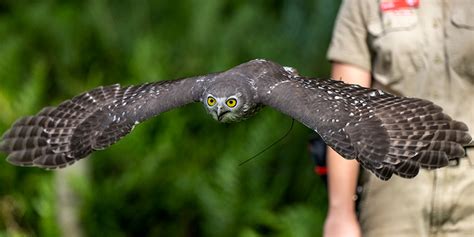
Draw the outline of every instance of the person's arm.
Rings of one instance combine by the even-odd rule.
[[[355,212],[355,202],[354,197],[357,184],[359,169],[359,164],[354,160],[346,160],[328,146],[327,158],[328,178],[329,207],[324,227],[324,237],[357,237],[361,236],[361,230]],[[352,65],[333,62],[332,67],[332,77],[336,80],[341,80],[347,83],[354,84],[358,84],[365,87],[370,87],[371,81],[371,76],[369,71],[360,68]]]

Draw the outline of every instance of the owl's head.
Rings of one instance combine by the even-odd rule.
[[[252,94],[246,86],[240,83],[236,83],[233,79],[226,81],[217,81],[208,87],[202,97],[201,100],[208,113],[217,121],[226,123],[231,122],[237,122],[252,116],[258,106],[253,102],[254,98]]]

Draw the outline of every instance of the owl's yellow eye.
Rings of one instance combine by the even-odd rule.
[[[237,104],[237,100],[232,98],[230,100],[229,98],[226,102],[226,105],[231,108],[235,107]]]
[[[214,106],[216,102],[216,99],[210,96],[207,98],[207,104],[210,106]]]

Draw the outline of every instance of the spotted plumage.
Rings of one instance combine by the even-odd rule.
[[[19,119],[3,136],[0,146],[0,150],[8,154],[7,160],[14,165],[35,166],[49,169],[67,166],[97,150],[104,149],[113,144],[126,135],[139,123],[168,110],[193,102],[201,102],[208,113],[215,119],[221,122],[233,122],[242,120],[252,116],[263,106],[270,106],[294,118],[321,135],[328,145],[347,159],[356,159],[364,167],[382,179],[387,180],[394,174],[407,178],[415,177],[421,167],[431,169],[446,166],[451,158],[464,156],[463,146],[472,140],[464,123],[453,120],[447,115],[443,113],[441,108],[428,101],[414,98],[398,97],[382,91],[345,84],[339,81],[315,79],[300,76],[295,69],[264,60],[253,60],[223,72],[183,79],[123,87],[116,85],[97,88],[66,101],[55,107],[46,107],[37,114]]]

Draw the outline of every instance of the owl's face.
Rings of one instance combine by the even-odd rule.
[[[213,94],[208,93],[204,99],[203,97],[203,102],[206,109],[215,120],[226,123],[229,122],[233,122],[241,120],[241,116],[244,105],[244,99],[241,93],[238,93],[226,96],[221,96]]]
[[[251,116],[255,106],[251,101],[254,101],[251,93],[245,84],[243,80],[237,78],[234,80],[217,80],[214,82],[206,89],[201,98],[202,103],[209,114],[217,121],[227,123],[240,121]]]

